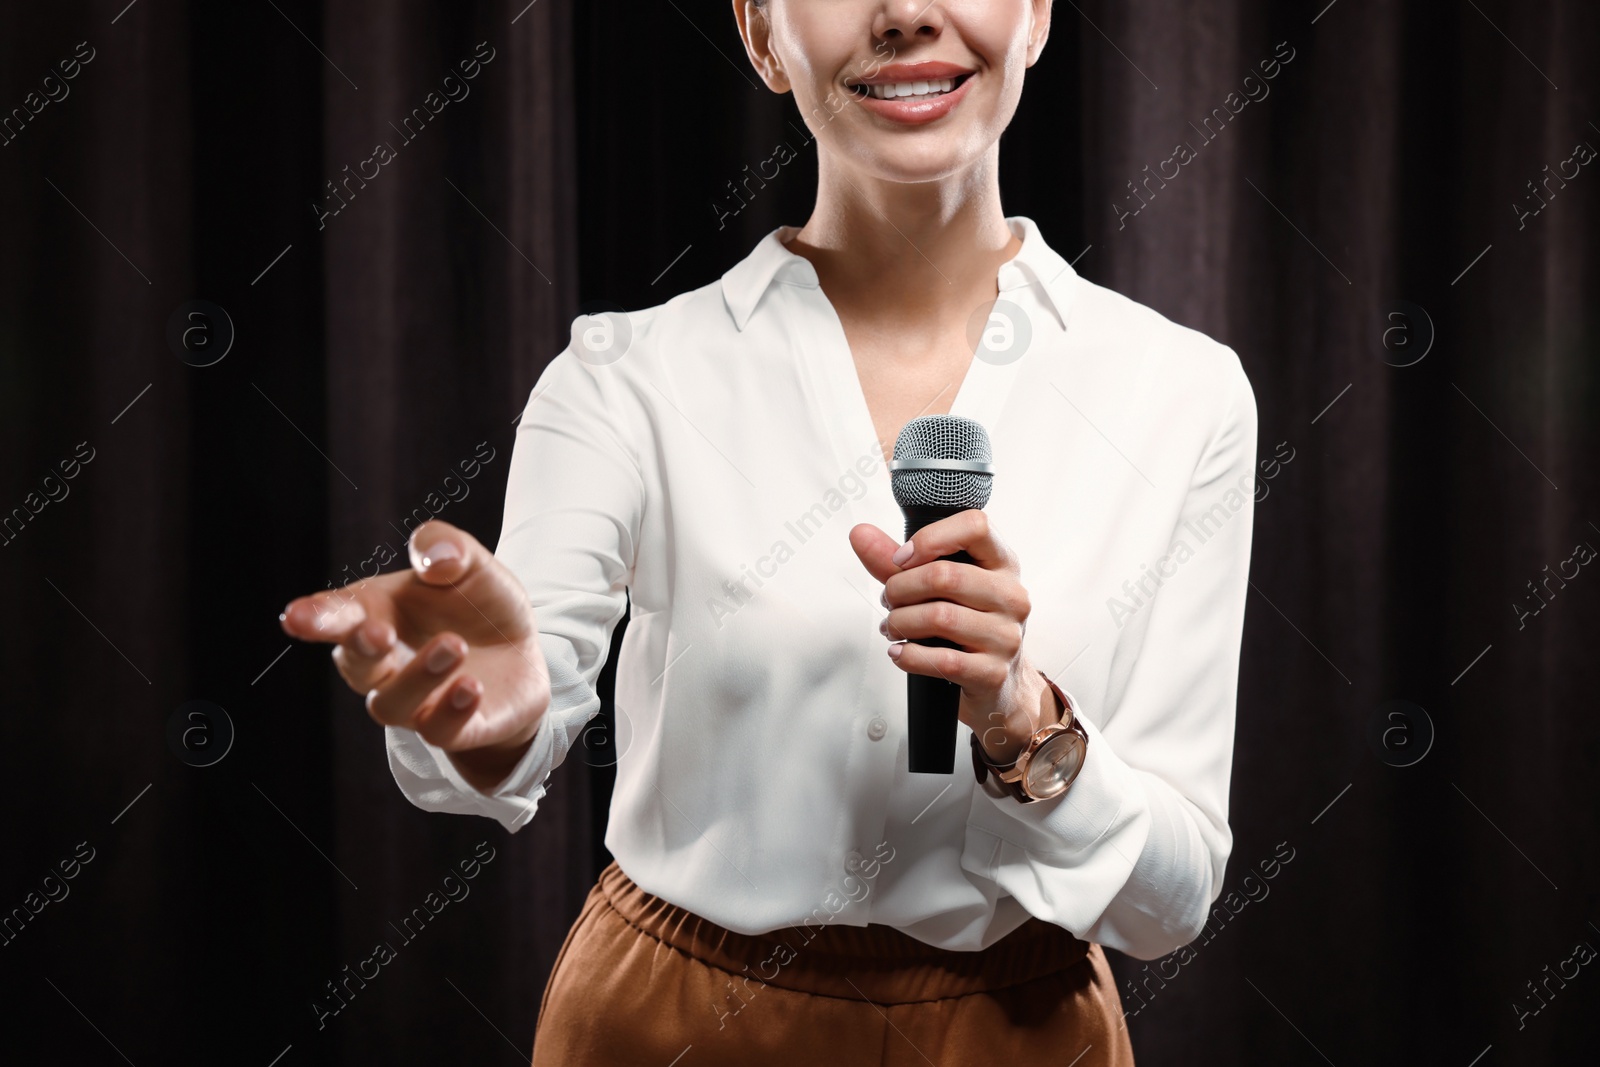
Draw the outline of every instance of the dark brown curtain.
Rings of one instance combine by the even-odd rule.
[[[513,24],[503,4],[394,6],[377,0],[332,0],[324,6],[325,50],[360,67],[359,90],[324,70],[323,170],[336,182],[324,240],[329,451],[360,486],[327,480],[333,559],[362,561],[386,544],[404,567],[404,533],[432,514],[464,526],[492,545],[497,537],[514,426],[544,363],[561,348],[577,297],[573,131],[575,121],[567,7],[534,4]],[[339,1026],[342,1061],[511,1062],[509,1045],[528,1057],[542,982],[595,874],[585,767],[575,759],[525,831],[512,836],[488,819],[433,816],[395,800],[379,737],[334,680],[335,839],[349,844],[348,853],[386,875],[367,890],[337,896],[341,957],[367,956],[379,939],[416,958],[397,971],[381,1000]],[[483,840],[500,854],[471,885],[472,896],[403,948],[386,926],[418,905]],[[387,163],[364,163],[380,144],[392,151]]]
[[[397,548],[422,509],[495,539],[516,415],[579,308],[598,301],[639,309],[716,278],[775,224],[803,222],[814,192],[814,147],[792,104],[758,87],[723,3],[402,5],[343,0],[207,5],[117,1],[8,11],[0,55],[0,579],[6,748],[16,769],[0,829],[8,1061],[369,1063],[526,1061],[544,978],[599,866],[610,772],[569,759],[534,822],[514,836],[487,820],[421,813],[394,789],[379,734],[318,649],[287,647],[274,618],[288,597],[345,580]],[[1580,941],[1600,949],[1595,850],[1600,584],[1584,561],[1600,541],[1595,471],[1597,234],[1600,14],[1588,3],[1094,0],[1056,6],[1053,36],[1001,148],[1006,210],[1031,216],[1080,273],[1235,347],[1255,384],[1268,495],[1258,503],[1234,765],[1234,853],[1213,924],[1181,959],[1114,960],[1140,1063],[1579,1063],[1598,1034]],[[496,858],[414,938],[394,930],[482,840]],[[226,710],[232,747],[208,767],[196,735],[177,743],[198,699]],[[782,142],[800,157],[734,212],[726,190]],[[398,951],[375,980],[329,993],[382,940]],[[171,343],[173,321],[228,353]],[[198,739],[223,743],[215,711]]]

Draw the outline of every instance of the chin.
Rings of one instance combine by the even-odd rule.
[[[912,184],[939,181],[964,172],[983,162],[988,155],[992,144],[977,145],[954,143],[948,138],[919,136],[910,137],[873,138],[850,145],[846,155],[862,170],[876,179]]]

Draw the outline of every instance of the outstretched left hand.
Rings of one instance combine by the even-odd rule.
[[[890,641],[889,654],[905,672],[944,678],[962,688],[958,717],[975,732],[989,757],[998,765],[1011,763],[1028,739],[1042,725],[1060,720],[1058,702],[1022,649],[1031,602],[1020,580],[1020,562],[995,534],[984,511],[971,508],[927,525],[903,545],[872,524],[859,524],[850,531],[850,544],[868,571],[885,586],[881,602],[890,610],[879,631]],[[906,639],[945,637],[960,648],[924,647]],[[940,559],[963,550],[975,561],[971,564]]]

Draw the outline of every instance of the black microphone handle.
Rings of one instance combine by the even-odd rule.
[[[961,689],[958,685],[941,677],[907,673],[907,702],[908,770],[916,774],[951,774],[955,769],[956,740]],[[907,540],[927,525],[966,509],[955,507],[929,506],[903,507],[906,517],[905,528]],[[959,648],[958,643],[942,638],[917,638],[910,642],[929,647]],[[969,554],[963,551],[939,558],[965,563],[975,562]]]

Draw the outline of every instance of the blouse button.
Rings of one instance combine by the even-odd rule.
[[[858,850],[853,850],[847,855],[846,862],[846,869],[851,872],[856,872],[861,868],[864,862],[864,856]]]
[[[888,727],[886,720],[881,717],[873,717],[868,724],[868,735],[871,740],[876,741],[880,740],[886,735]]]

